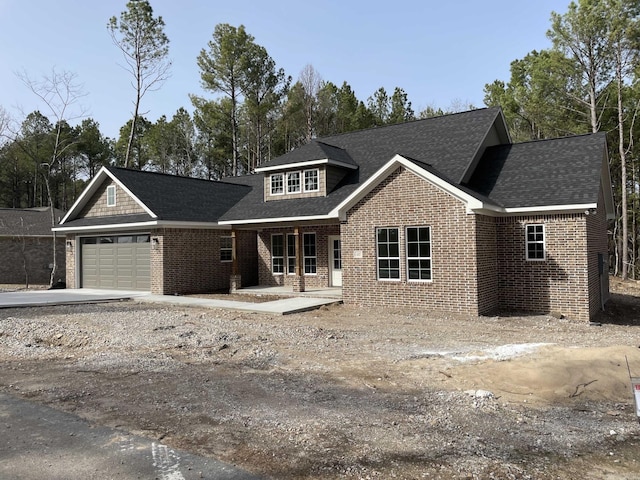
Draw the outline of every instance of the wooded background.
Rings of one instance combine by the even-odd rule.
[[[268,53],[243,27],[219,23],[197,59],[203,85],[211,97],[190,95],[192,105],[151,122],[138,112],[145,95],[159,88],[170,73],[169,44],[161,17],[155,17],[148,0],[131,0],[126,5],[126,10],[109,20],[108,30],[115,44],[125,57],[133,80],[134,112],[130,121],[121,127],[118,139],[103,136],[98,120],[85,117],[74,108],[84,94],[73,72],[56,71],[39,82],[22,75],[22,81],[42,102],[43,108],[17,120],[0,105],[0,206],[17,208],[51,206],[67,211],[103,164],[216,180],[229,176],[252,173],[257,166],[314,138],[474,109],[481,106],[453,104],[447,108],[431,107],[415,113],[407,93],[399,85],[392,93],[380,88],[362,100],[344,80],[341,85],[325,79],[309,64],[294,79],[276,65]],[[635,140],[640,136],[640,126],[636,121],[640,105],[640,6],[636,0],[582,0],[570,3],[565,14],[552,13],[548,33],[553,46],[548,50],[534,51],[511,63],[509,79],[497,79],[485,85],[485,106],[501,106],[514,142],[534,141],[601,131],[607,132],[609,160],[615,198],[616,216],[610,227],[612,273],[627,278],[640,276],[640,224],[640,164]]]

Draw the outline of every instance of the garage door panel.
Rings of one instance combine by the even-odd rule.
[[[148,291],[150,287],[150,234],[137,235],[112,236],[104,237],[92,237],[81,239],[81,283],[82,287],[113,289],[140,290]]]

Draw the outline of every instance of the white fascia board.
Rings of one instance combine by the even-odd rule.
[[[153,221],[129,223],[117,224],[70,227],[64,227],[64,226],[53,228],[52,231],[63,233],[97,232],[102,231],[106,232],[111,231],[121,231],[135,229],[166,228],[207,229],[216,230],[229,230],[228,226],[215,223],[170,221],[159,221],[153,220]]]
[[[337,216],[330,214],[326,215],[317,215],[305,216],[289,217],[267,218],[261,218],[242,220],[233,220],[221,221],[218,223],[222,226],[244,225],[255,224],[280,223],[293,223],[305,221],[334,220],[338,220]]]
[[[507,208],[486,205],[482,208],[478,209],[473,209],[473,213],[483,214],[490,216],[504,216],[527,215],[546,215],[555,214],[584,213],[597,208],[597,203],[589,203],[587,204],[553,205]]]
[[[153,212],[114,176],[103,166],[75,202],[61,221],[60,224],[64,224],[69,218],[73,218],[93,195],[105,179],[107,177],[111,178],[118,186],[130,196],[153,218],[157,218],[157,215]]]
[[[60,225],[64,223],[85,205],[86,201],[93,195],[102,181],[106,175],[106,168],[102,167],[93,179],[89,183],[85,188],[81,194],[71,207],[67,213],[60,222]]]
[[[314,166],[326,164],[338,166],[345,168],[353,169],[354,170],[358,168],[356,165],[346,163],[338,161],[327,159],[319,159],[315,160],[273,166],[263,167],[259,167],[254,170],[258,173],[265,172],[280,171],[284,170],[300,168],[306,168]]]
[[[350,209],[400,166],[402,166],[419,177],[429,182],[438,188],[460,200],[466,204],[468,214],[476,210],[484,207],[483,202],[457,188],[448,182],[420,167],[413,162],[397,154],[390,160],[348,197],[330,212],[331,217],[339,217],[342,221],[346,219],[346,212]]]

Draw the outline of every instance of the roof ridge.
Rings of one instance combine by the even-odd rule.
[[[567,135],[562,137],[548,138],[527,140],[527,141],[513,143],[509,144],[515,146],[518,145],[522,145],[538,143],[554,141],[572,139],[591,136],[604,135],[606,136],[606,132],[599,131],[597,132],[589,132],[581,134],[575,134]]]
[[[202,181],[208,183],[222,183],[232,185],[237,185],[237,184],[224,181],[225,180],[211,180],[203,178],[187,176],[171,174],[170,173],[150,171],[146,170],[139,170],[121,167],[107,166],[106,168],[111,171],[116,170],[135,173],[148,174],[173,178]],[[243,175],[231,177],[225,177],[228,178],[240,178],[245,176],[249,176],[252,174]]]
[[[500,107],[483,107],[474,109],[457,112],[453,112],[426,118],[418,118],[403,122],[392,124],[369,127],[356,130],[329,135],[312,139],[316,141],[321,141],[330,145],[332,145],[324,140],[327,139],[340,137],[347,135],[374,130],[387,129],[405,125],[428,121],[433,121],[458,115],[471,114],[481,111],[494,110],[500,109]]]

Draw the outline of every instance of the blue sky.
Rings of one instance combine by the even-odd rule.
[[[296,80],[304,66],[310,63],[324,80],[340,85],[347,80],[359,99],[366,101],[380,86],[391,92],[397,86],[405,89],[416,113],[428,106],[447,108],[455,101],[483,106],[483,86],[497,79],[508,81],[510,61],[524,57],[529,51],[547,48],[551,45],[546,37],[552,11],[565,13],[570,0],[451,0],[446,2],[429,0],[367,1],[352,1],[318,0],[311,2],[288,0],[257,1],[243,0],[150,0],[155,14],[163,17],[170,42],[170,56],[173,62],[172,75],[162,88],[144,97],[142,109],[152,122],[164,114],[170,119],[180,106],[192,111],[188,95],[195,94],[213,98],[213,93],[202,91],[196,57],[211,39],[215,24],[244,25],[257,43],[265,47],[278,66]],[[27,114],[39,108],[45,114],[45,108],[16,76],[14,72],[23,71],[36,80],[53,70],[74,72],[87,94],[81,102],[88,115],[99,123],[104,135],[114,138],[131,116],[134,93],[129,74],[120,66],[121,54],[113,44],[106,28],[109,18],[125,10],[126,0],[0,0],[0,105],[19,121]]]

